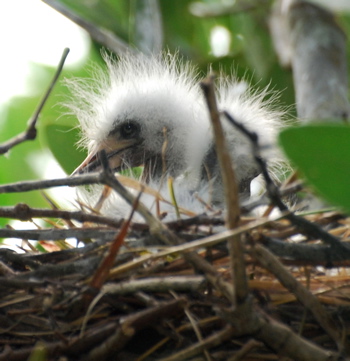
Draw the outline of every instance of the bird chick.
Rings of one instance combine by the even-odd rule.
[[[88,156],[73,174],[97,170],[100,166],[96,154],[105,149],[111,169],[117,172],[130,168],[143,166],[141,181],[161,191],[166,188],[164,181],[169,177],[173,178],[176,197],[179,205],[197,211],[204,208],[194,196],[196,192],[210,205],[219,208],[224,205],[224,195],[207,106],[200,88],[198,72],[195,67],[173,55],[165,54],[150,56],[126,54],[115,60],[105,55],[108,70],[106,74],[99,71],[95,81],[91,83],[72,81],[70,86],[75,96],[69,107],[79,120],[82,132],[81,144],[88,149]],[[281,119],[283,112],[275,109],[265,99],[267,92],[251,92],[246,83],[231,79],[218,79],[217,96],[219,109],[227,111],[248,129],[257,133],[262,148],[268,149],[268,164],[270,170],[280,170],[283,159],[275,146],[276,136],[283,125]],[[224,130],[240,190],[240,196],[248,196],[250,192],[250,182],[259,175],[259,169],[253,157],[250,141],[231,125],[223,121]],[[114,196],[107,200],[102,212],[124,216],[127,208]],[[146,194],[143,200],[148,200]]]

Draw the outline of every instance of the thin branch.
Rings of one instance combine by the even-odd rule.
[[[253,349],[257,348],[261,348],[263,345],[262,343],[257,341],[253,339],[249,339],[247,343],[245,343],[239,351],[235,353],[235,355],[226,361],[238,361],[243,360],[247,357],[249,353],[251,353]]]
[[[124,282],[112,283],[107,283],[102,287],[101,292],[102,294],[117,295],[121,295],[132,294],[141,291],[149,293],[152,292],[167,292],[171,291],[184,292],[194,292],[205,286],[206,282],[205,278],[202,276],[191,276],[188,275],[184,276],[158,277],[147,278],[145,279],[128,280]]]
[[[36,190],[40,190],[54,187],[69,186],[77,186],[86,185],[97,184],[101,183],[101,175],[98,173],[89,174],[71,177],[47,180],[35,181],[26,181],[18,182],[0,186],[0,193],[16,193],[32,191]]]
[[[54,76],[47,90],[34,113],[29,122],[27,130],[0,145],[0,154],[4,154],[8,152],[13,147],[28,140],[35,140],[37,133],[36,124],[39,116],[58,79],[62,71],[64,64],[69,52],[68,48],[64,49],[64,50],[60,61]]]
[[[20,203],[12,207],[0,207],[0,218],[18,219],[22,221],[29,221],[35,218],[54,218],[68,220],[74,220],[80,222],[90,222],[98,224],[103,224],[115,228],[119,228],[124,220],[122,219],[117,219],[97,214],[86,213],[82,211],[69,211],[57,209],[41,209],[29,207],[27,204]],[[193,217],[174,221],[165,222],[168,228],[176,231],[180,231],[188,228],[192,226],[206,225],[215,226],[224,224],[224,220],[221,218],[214,218],[204,214]],[[130,226],[132,230],[140,232],[145,232],[149,231],[149,226],[144,223],[133,222]]]
[[[20,203],[13,207],[0,207],[0,217],[7,218],[18,219],[22,221],[29,221],[33,218],[57,218],[67,220],[75,220],[81,222],[91,222],[99,224],[104,224],[118,229],[121,225],[123,220],[118,220],[104,216],[94,214],[90,214],[79,211],[65,211],[57,209],[38,209],[32,208],[25,204]]]
[[[33,240],[60,240],[68,238],[85,239],[110,239],[116,235],[116,230],[112,230],[104,228],[94,228],[86,227],[88,228],[84,228],[56,229],[48,229],[26,230],[7,229],[7,228],[0,229],[0,238],[13,238]]]
[[[232,166],[232,161],[227,147],[225,138],[221,123],[220,116],[217,105],[214,87],[214,77],[212,75],[200,83],[205,96],[209,111],[215,139],[215,144],[221,171],[221,175],[224,187],[227,212],[227,227],[232,230],[239,225],[240,218],[239,193],[235,172]],[[234,304],[244,302],[249,292],[244,257],[244,249],[240,234],[228,240],[228,246],[230,254],[232,279],[233,285],[235,292]]]
[[[227,111],[222,112],[232,125],[241,131],[245,135],[246,135],[251,142],[253,147],[253,153],[257,163],[260,168],[266,184],[266,190],[273,204],[277,206],[280,211],[286,213],[285,218],[289,220],[292,224],[296,226],[301,233],[315,238],[316,239],[320,239],[334,248],[338,252],[348,251],[348,246],[344,244],[337,238],[327,232],[315,224],[310,222],[304,218],[300,217],[289,211],[288,207],[284,203],[281,198],[278,187],[274,183],[269,174],[267,168],[266,163],[260,154],[260,147],[259,147],[257,134],[248,130],[241,124],[234,119]]]
[[[221,171],[221,175],[224,187],[226,206],[228,214],[227,219],[227,225],[231,228],[236,227],[239,223],[240,214],[239,199],[239,191],[235,173],[232,164],[232,160],[229,153],[221,123],[219,110],[218,110],[214,86],[214,76],[210,76],[201,82],[201,87],[203,91],[208,108],[215,139],[215,144]]]

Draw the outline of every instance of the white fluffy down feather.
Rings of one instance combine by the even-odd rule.
[[[80,122],[82,133],[81,145],[87,148],[89,155],[85,162],[77,169],[77,173],[96,170],[99,166],[95,156],[99,150],[105,149],[112,169],[116,171],[143,165],[144,169],[141,181],[160,192],[164,198],[169,199],[167,181],[172,176],[176,200],[179,206],[199,214],[207,209],[199,199],[216,209],[224,208],[223,191],[208,110],[199,83],[199,75],[195,67],[173,55],[165,54],[150,56],[129,54],[121,56],[117,61],[105,56],[108,72],[98,71],[91,82],[76,80],[68,82],[74,96],[68,107]],[[218,78],[217,95],[219,109],[227,111],[248,129],[257,133],[271,173],[279,177],[285,163],[276,145],[276,137],[283,124],[284,111],[275,108],[273,95],[267,102],[266,96],[272,94],[267,90],[252,92],[247,83],[233,78]],[[253,157],[249,140],[224,119],[222,119],[226,138],[239,185],[241,198],[249,196],[251,181],[260,173]],[[130,209],[117,195],[113,194],[105,202],[101,211],[109,216],[126,217]],[[162,202],[160,210],[168,213],[167,219],[174,218],[174,207]],[[155,197],[145,193],[140,199],[155,210]],[[88,193],[91,205],[98,199],[101,189],[97,187],[95,191]]]

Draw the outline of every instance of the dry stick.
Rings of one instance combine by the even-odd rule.
[[[22,181],[4,185],[0,185],[0,193],[15,193],[31,191],[36,190],[40,190],[54,187],[67,186],[77,186],[86,185],[97,184],[101,183],[101,175],[98,173],[89,174],[71,177],[65,178],[47,180],[35,181]]]
[[[218,110],[217,105],[214,88],[214,77],[211,76],[201,82],[201,87],[204,93],[207,102],[214,133],[216,146],[216,150],[221,169],[221,174],[225,192],[225,197],[228,215],[227,218],[227,223],[233,228],[239,224],[240,212],[238,194],[239,192],[235,174],[232,165],[232,161],[226,145],[226,142],[220,119],[220,114]]]
[[[111,229],[99,228],[94,227],[92,228],[81,228],[59,229],[50,229],[28,230],[23,230],[9,229],[5,228],[0,230],[0,238],[15,238],[33,240],[60,240],[68,238],[87,239],[95,238],[100,239],[98,238],[110,239],[116,235],[116,230]]]
[[[256,245],[253,249],[253,255],[263,267],[272,273],[281,283],[285,287],[296,296],[299,301],[312,313],[317,321],[321,326],[335,342],[341,351],[343,348],[342,331],[326,311],[319,300],[305,287],[292,276],[274,255],[261,245]]]
[[[16,193],[47,189],[48,188],[66,186],[76,186],[96,184],[101,184],[101,174],[95,173],[85,175],[55,179],[36,181],[24,181],[12,183],[10,184],[0,185],[0,194],[7,193]],[[25,214],[25,209],[26,205],[20,204],[18,206]],[[5,207],[3,211],[6,215],[7,212],[10,213],[10,210],[5,210]]]
[[[263,347],[263,344],[253,339],[250,339],[249,341],[242,346],[240,350],[236,352],[234,356],[230,357],[227,361],[237,361],[244,360],[244,359],[248,354],[252,352],[252,350],[256,348]]]
[[[349,251],[349,247],[337,238],[322,229],[315,224],[310,222],[304,218],[300,217],[289,211],[288,207],[283,202],[281,199],[279,189],[274,183],[269,174],[264,159],[261,157],[257,134],[249,131],[241,124],[234,119],[228,112],[224,111],[223,113],[230,122],[235,127],[248,137],[252,144],[254,157],[260,169],[266,183],[266,189],[273,204],[277,206],[281,212],[286,212],[285,218],[298,228],[299,232],[305,235],[320,239],[331,246],[334,250],[340,252]]]
[[[29,122],[27,130],[7,141],[0,146],[0,154],[3,154],[7,152],[12,148],[17,145],[28,140],[34,140],[37,134],[36,125],[39,116],[44,106],[56,83],[62,71],[64,63],[67,57],[69,52],[68,48],[64,49],[64,50],[60,61],[55,74],[47,90]]]
[[[214,77],[210,76],[200,83],[206,99],[214,132],[216,149],[221,170],[221,175],[224,187],[227,212],[227,226],[230,230],[236,228],[239,224],[240,210],[238,193],[238,187],[235,174],[233,169],[230,155],[228,151],[221,123],[214,90]],[[241,234],[228,239],[228,245],[231,265],[232,279],[235,294],[233,301],[234,305],[239,304],[245,301],[249,292],[244,259],[244,250],[241,238]]]
[[[22,221],[29,221],[33,218],[58,218],[66,220],[75,220],[81,222],[92,222],[98,224],[102,224],[110,226],[115,228],[119,228],[122,224],[122,220],[117,220],[113,218],[108,217],[95,214],[91,214],[85,213],[81,211],[66,211],[58,209],[43,209],[31,208],[26,204],[20,203],[13,207],[0,207],[0,218],[9,218],[18,219]]]
[[[187,348],[168,357],[160,359],[159,361],[173,361],[186,360],[197,355],[207,349],[215,347],[220,345],[225,342],[230,340],[234,334],[234,329],[230,326],[226,326],[226,327],[210,336],[195,344],[190,346]]]
[[[15,206],[7,207],[0,207],[0,218],[5,218],[18,219],[22,221],[29,221],[33,218],[54,218],[66,220],[73,220],[81,222],[89,222],[97,224],[106,225],[114,228],[118,228],[122,225],[123,219],[117,219],[95,214],[85,213],[82,211],[69,211],[57,209],[45,209],[31,208],[26,204],[20,203]],[[225,222],[220,218],[212,218],[203,214],[198,216],[182,220],[166,222],[165,224],[171,229],[176,230],[186,229],[191,226],[202,225],[221,225]],[[148,224],[134,222],[130,225],[130,229],[137,231],[144,232],[149,230]]]
[[[150,293],[165,292],[173,291],[180,292],[191,292],[198,291],[200,288],[205,287],[206,283],[204,276],[197,275],[193,276],[186,275],[186,276],[157,277],[149,278],[123,281],[116,283],[105,283],[101,289],[101,295],[109,294],[110,295],[122,295],[133,294],[142,291]]]

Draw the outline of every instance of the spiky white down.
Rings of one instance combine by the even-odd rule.
[[[91,83],[76,81],[71,82],[70,86],[75,96],[69,107],[79,120],[83,135],[81,143],[91,154],[102,147],[106,139],[118,125],[130,120],[139,122],[142,128],[144,159],[150,154],[160,153],[165,141],[167,151],[165,179],[168,175],[174,178],[175,192],[178,203],[188,209],[199,211],[205,209],[193,195],[197,191],[200,197],[220,208],[224,203],[218,165],[213,154],[214,144],[208,110],[200,86],[198,72],[193,66],[180,60],[176,55],[163,54],[149,57],[142,55],[124,55],[116,61],[105,57],[108,69],[107,73],[99,72]],[[270,169],[278,169],[284,161],[276,147],[276,137],[282,125],[283,112],[278,110],[265,100],[267,91],[260,92],[252,92],[246,83],[231,79],[218,79],[217,94],[219,109],[228,111],[235,119],[258,134],[260,145],[269,150],[267,156]],[[243,183],[247,179],[249,183],[259,172],[253,157],[249,140],[223,119],[223,123],[238,182]],[[111,196],[102,210],[111,214],[111,209],[117,216],[125,216],[127,209],[116,196]],[[167,193],[166,181],[155,173],[151,180],[152,186]],[[210,183],[206,177],[204,163],[210,163]],[[144,201],[151,197],[146,195]]]

